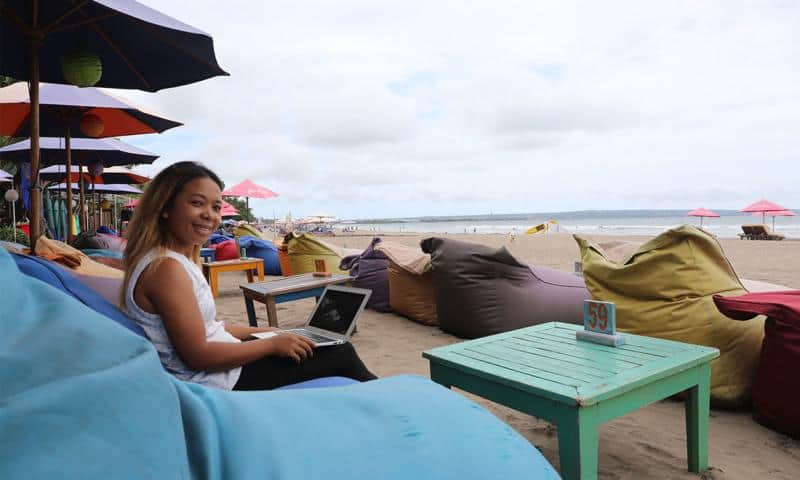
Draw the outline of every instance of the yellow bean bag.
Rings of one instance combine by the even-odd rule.
[[[234,227],[234,234],[238,236],[252,236],[258,238],[266,239],[271,241],[272,240],[264,236],[264,233],[260,232],[257,228],[249,224],[242,224]]]
[[[436,305],[431,268],[431,255],[421,251],[419,247],[412,247],[389,241],[383,241],[375,246],[375,250],[382,252],[388,257],[389,301],[392,310],[416,322],[426,325],[433,326],[438,324]]]
[[[42,236],[36,241],[35,251],[36,255],[45,258],[53,260],[81,274],[109,278],[120,279],[124,277],[124,272],[93,260],[89,256],[65,243],[60,241],[47,238]]]
[[[714,347],[720,349],[720,357],[712,362],[711,403],[718,406],[741,406],[750,403],[751,386],[760,354],[764,328],[764,317],[745,322],[731,320],[718,311],[712,299],[713,294],[738,295],[747,293],[716,239],[709,233],[689,225],[684,225],[665,232],[642,245],[632,255],[618,263],[608,260],[598,246],[579,236],[574,236],[580,247],[586,286],[594,299],[615,302],[617,309],[617,326],[624,332]]]
[[[326,271],[336,273],[347,274],[348,272],[341,270],[339,266],[341,259],[346,256],[361,253],[361,249],[349,249],[330,244],[319,239],[310,234],[297,234],[293,232],[286,236],[284,240],[287,245],[288,254],[291,267],[291,273],[295,275],[298,274],[307,273],[316,271],[315,266],[315,260],[324,260],[326,267]]]

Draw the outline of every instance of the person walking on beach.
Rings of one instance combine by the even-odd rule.
[[[220,225],[222,182],[214,172],[196,162],[179,162],[166,168],[155,177],[142,196],[126,232],[128,241],[124,254],[126,269],[120,301],[122,307],[143,329],[155,347],[165,368],[179,379],[229,390],[265,390],[326,376],[345,376],[362,382],[377,378],[365,366],[350,343],[316,349],[313,342],[303,337],[287,332],[264,339],[254,339],[251,334],[279,329],[231,325],[216,320],[216,306],[210,289],[198,264],[200,248]]]

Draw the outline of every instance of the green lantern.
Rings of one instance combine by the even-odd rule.
[[[86,51],[79,50],[63,55],[61,63],[63,76],[66,81],[79,87],[90,87],[95,85],[100,79],[102,75],[102,65],[100,57],[96,54]]]

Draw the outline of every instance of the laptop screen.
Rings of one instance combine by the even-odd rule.
[[[355,316],[358,312],[366,294],[359,292],[345,291],[328,289],[320,299],[317,307],[308,325],[341,334],[346,334],[349,327]]]

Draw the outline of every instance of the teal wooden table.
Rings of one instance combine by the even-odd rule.
[[[604,423],[679,392],[687,391],[685,403],[688,463],[689,471],[700,472],[708,466],[707,440],[709,416],[710,364],[719,354],[718,349],[624,333],[626,344],[616,348],[576,340],[574,332],[583,326],[553,322],[433,349],[422,353],[430,362],[431,379],[449,388],[453,386],[550,422],[557,427],[561,473],[564,479],[596,479],[598,466],[598,428]]]

